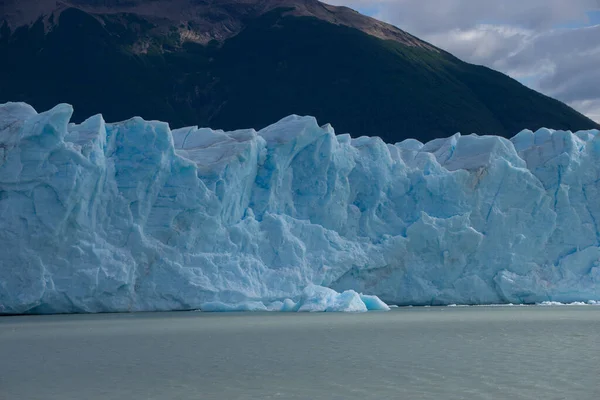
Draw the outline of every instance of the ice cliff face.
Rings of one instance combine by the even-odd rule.
[[[319,127],[313,118],[289,117],[261,131],[245,130],[226,132],[192,128],[170,131],[167,124],[136,119],[109,125],[98,115],[79,125],[69,124],[73,108],[64,104],[40,115],[26,103],[0,105],[0,313],[126,311],[192,309],[201,305],[252,301],[269,302],[299,298],[310,284],[377,295],[395,304],[505,303],[553,301],[570,302],[600,299],[600,138],[597,132],[522,131],[511,140],[488,136],[455,136],[422,144],[411,139],[391,146],[377,138],[336,136],[331,126]]]

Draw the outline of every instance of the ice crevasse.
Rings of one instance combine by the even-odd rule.
[[[382,309],[386,304],[415,305],[569,302],[600,300],[600,136],[598,131],[567,132],[544,129],[520,132],[510,140],[495,136],[457,135],[423,144],[413,139],[390,145],[376,138],[336,135],[331,125],[319,126],[314,118],[290,116],[258,132],[251,130],[227,132],[191,127],[171,131],[166,123],[134,119],[109,125],[99,114],[78,125],[70,123],[73,107],[63,104],[41,114],[25,103],[8,103],[0,106],[0,313],[94,312],[205,309],[349,310]]]

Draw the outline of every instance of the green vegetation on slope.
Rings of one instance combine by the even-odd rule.
[[[169,121],[173,127],[196,125],[227,129],[251,127],[261,128],[289,114],[314,115],[322,123],[331,122],[338,133],[380,136],[389,143],[412,137],[425,141],[460,131],[466,134],[474,132],[510,136],[524,128],[588,129],[598,125],[565,105],[529,89],[504,75],[486,68],[467,64],[446,53],[405,46],[396,42],[381,40],[354,29],[335,25],[310,17],[281,17],[281,9],[248,22],[246,30],[221,44],[212,43],[207,46],[180,42],[177,33],[148,38],[147,53],[137,54],[131,51],[152,25],[134,15],[105,16],[103,22],[78,10],[70,9],[61,14],[59,24],[46,34],[41,23],[12,32],[4,25],[0,41],[0,73],[5,79],[0,80],[0,101],[26,101],[41,111],[63,101],[75,105],[76,121],[100,111],[109,122],[134,116]]]

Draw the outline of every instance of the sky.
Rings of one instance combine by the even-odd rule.
[[[348,6],[363,13],[393,24],[406,31],[443,49],[468,62],[487,66],[505,73],[534,89],[564,102],[596,121],[600,122],[600,0],[324,0],[328,4]]]

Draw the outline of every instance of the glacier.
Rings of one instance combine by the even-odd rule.
[[[377,138],[337,135],[330,125],[320,126],[313,117],[290,116],[258,132],[249,129],[230,132],[194,127],[172,130],[167,123],[137,119],[107,124],[99,114],[77,125],[70,122],[74,108],[63,103],[41,114],[25,103],[5,103],[0,110],[0,314],[67,313],[178,310],[271,309],[282,310],[362,310],[383,305],[426,305],[567,302],[600,301],[600,136],[597,131],[524,130],[510,140],[499,137],[457,134],[423,144],[413,139],[390,145]]]

